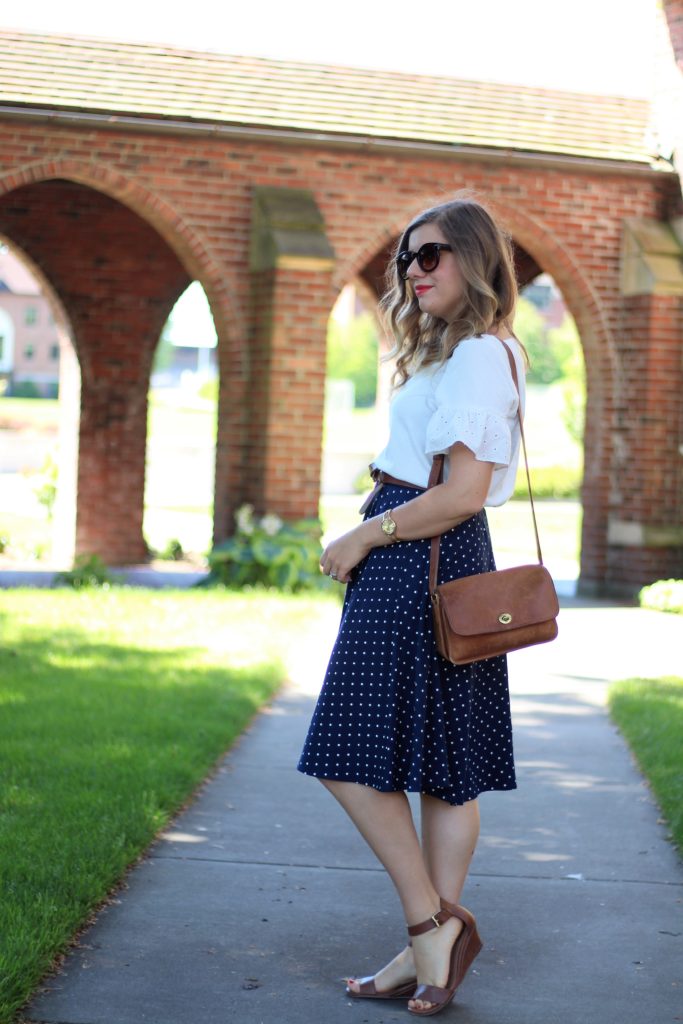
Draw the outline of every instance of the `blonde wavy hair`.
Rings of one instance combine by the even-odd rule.
[[[453,199],[423,211],[407,226],[398,242],[387,270],[385,293],[380,301],[380,309],[386,327],[394,340],[394,347],[383,359],[396,359],[396,366],[392,379],[393,388],[401,387],[420,367],[445,362],[462,339],[495,331],[500,324],[512,334],[512,325],[518,292],[514,266],[512,239],[493,218],[486,208],[468,192],[457,192]],[[451,246],[465,283],[462,303],[457,315],[450,323],[421,311],[411,283],[399,277],[395,257],[399,252],[407,250],[411,233],[419,226],[434,223]]]

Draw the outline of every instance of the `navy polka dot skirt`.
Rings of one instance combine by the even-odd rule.
[[[356,568],[346,590],[340,628],[297,768],[302,773],[318,777],[356,782],[383,791],[420,791],[459,806],[484,791],[516,789],[506,655],[455,667],[436,651],[428,584],[430,541],[424,538],[373,549]],[[486,515],[483,510],[442,535],[438,582],[495,569]],[[416,497],[416,490],[388,483],[379,491],[364,518],[371,517]]]

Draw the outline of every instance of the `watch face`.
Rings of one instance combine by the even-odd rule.
[[[382,529],[385,533],[390,534],[394,534],[396,527],[396,523],[392,519],[386,518],[381,522]]]

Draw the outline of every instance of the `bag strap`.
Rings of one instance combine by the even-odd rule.
[[[525,466],[527,483],[534,529],[536,542],[538,562],[543,565],[542,554],[533,498],[521,409],[521,400],[516,363],[510,347],[502,339],[498,339],[505,348],[510,366],[513,380],[518,396],[517,418],[519,423]],[[431,539],[430,558],[429,585],[430,593],[434,594],[437,584],[441,534]],[[444,469],[445,455],[434,455],[427,488],[428,489],[441,483]]]

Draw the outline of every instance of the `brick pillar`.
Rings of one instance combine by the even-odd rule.
[[[256,190],[252,258],[249,409],[244,469],[246,498],[259,512],[274,511],[287,520],[303,517],[318,518],[320,483],[327,325],[332,299],[331,275],[334,257],[326,239],[322,220],[310,193],[287,189],[260,189]]]
[[[616,385],[612,467],[610,484],[605,585],[610,592],[632,593],[656,579],[683,576],[683,348],[683,223],[680,219],[667,223],[645,218],[627,218],[623,224],[621,267],[622,309],[616,337],[619,363]]]
[[[683,353],[680,346],[683,333],[683,298],[677,295],[649,295],[632,296],[625,299],[620,344],[624,398],[619,415],[609,518],[606,585],[613,592],[634,592],[641,586],[660,578],[683,578]]]
[[[615,413],[613,397],[605,383],[611,379],[607,366],[608,356],[605,352],[593,353],[593,366],[587,368],[587,394],[584,436],[584,472],[581,493],[582,519],[580,561],[580,573],[577,587],[578,593],[592,596],[605,592],[607,557],[606,543],[611,474],[610,467],[613,457],[613,431],[611,427]]]

